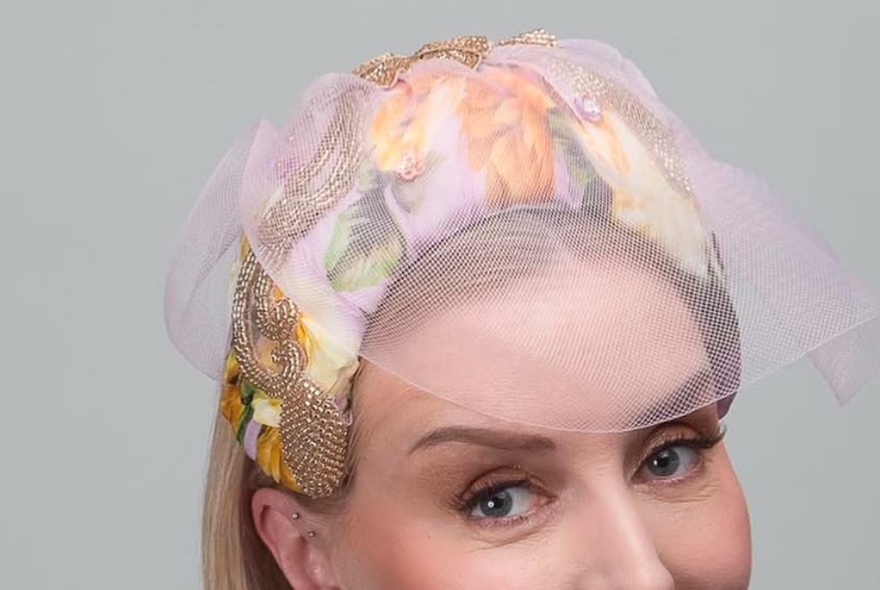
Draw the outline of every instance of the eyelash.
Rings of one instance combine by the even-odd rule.
[[[508,518],[490,519],[491,518],[477,519],[469,516],[482,501],[489,499],[507,489],[522,487],[533,493],[538,492],[550,497],[547,492],[530,477],[490,479],[475,486],[455,498],[454,509],[470,520],[479,521],[479,526],[512,526],[529,519],[534,511]],[[641,470],[652,456],[678,446],[688,446],[697,451],[700,456],[700,465],[702,465],[703,453],[717,446],[725,438],[726,430],[722,425],[715,434],[709,436],[696,434],[692,435],[678,434],[655,443],[639,462],[637,472]],[[673,485],[688,477],[686,476],[647,485]]]
[[[530,477],[522,477],[520,478],[507,478],[496,480],[489,479],[468,490],[463,494],[456,497],[454,506],[456,510],[470,520],[479,522],[479,526],[508,526],[520,523],[530,518],[533,511],[512,517],[495,519],[487,518],[479,519],[469,516],[481,502],[494,496],[507,489],[522,487],[533,493],[539,493],[549,496],[547,492]]]
[[[698,469],[703,465],[704,453],[721,443],[726,434],[726,429],[721,425],[713,435],[703,435],[699,434],[689,435],[678,434],[654,443],[647,453],[639,461],[636,474],[640,472],[650,458],[664,451],[680,446],[689,447],[697,452],[700,461],[693,471]],[[647,485],[673,485],[689,477],[687,475],[682,477],[666,479],[653,482]]]

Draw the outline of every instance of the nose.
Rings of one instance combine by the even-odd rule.
[[[663,562],[649,530],[627,490],[619,489],[580,503],[577,513],[574,535],[578,568],[578,582],[573,586],[578,590],[675,590],[674,578]]]

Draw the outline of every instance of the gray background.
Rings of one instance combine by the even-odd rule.
[[[424,42],[472,32],[500,38],[541,25],[564,37],[594,37],[610,42],[641,66],[666,102],[678,112],[716,156],[762,174],[822,230],[847,264],[880,291],[877,137],[880,133],[880,76],[878,72],[880,4],[877,0],[688,2],[485,1],[481,0],[339,2],[197,0],[4,2],[0,6],[0,195],[2,199],[2,397],[0,431],[0,588],[197,588],[199,508],[209,428],[216,401],[215,387],[183,361],[165,339],[161,305],[166,254],[204,181],[230,142],[261,115],[281,124],[306,82],[323,72],[346,70],[364,59],[389,50],[407,52]],[[880,378],[841,411],[810,366],[803,362],[767,381],[735,405],[729,443],[751,503],[755,541],[754,588],[880,589],[880,477],[878,473]]]

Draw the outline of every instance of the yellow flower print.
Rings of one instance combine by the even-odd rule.
[[[306,353],[306,372],[314,382],[326,392],[334,392],[337,387],[347,386],[347,380],[357,368],[362,328],[357,322],[360,318],[348,315],[340,302],[338,295],[329,284],[320,283],[303,274],[291,273],[286,286],[301,313],[295,338]],[[300,267],[304,264],[291,259],[292,267]]]
[[[357,346],[345,346],[344,341],[350,339],[348,334],[336,332],[331,327],[324,325],[311,316],[303,315],[297,330],[297,340],[306,352],[308,359],[307,372],[313,381],[326,392],[333,394],[339,386],[345,385],[357,369],[358,362],[357,355]]]
[[[630,161],[626,151],[626,147],[618,134],[619,122],[613,113],[606,113],[601,120],[594,123],[585,123],[583,130],[583,137],[586,148],[598,165],[605,167],[610,170],[618,177],[626,177],[630,171]]]
[[[340,315],[339,308],[333,303],[338,295],[302,276],[290,277],[293,292],[301,295],[293,299],[300,313],[295,335],[296,340],[306,354],[306,371],[313,381],[325,391],[330,392],[339,382],[352,375],[357,367],[357,355],[359,347],[358,335]],[[262,365],[276,371],[280,369],[271,358],[278,344],[259,337],[256,343],[257,354]],[[285,297],[284,292],[275,285],[272,294],[276,300]]]
[[[260,468],[276,482],[292,490],[298,489],[295,479],[290,469],[283,460],[280,432],[278,428],[264,427],[257,441],[256,461]]]
[[[276,428],[280,426],[281,406],[281,400],[276,398],[270,398],[264,391],[257,391],[254,395],[253,399],[251,403],[253,410],[253,419],[258,423],[262,425]]]
[[[584,124],[581,129],[584,146],[598,172],[613,190],[612,213],[617,220],[639,230],[649,237],[661,243],[687,269],[699,276],[706,275],[708,266],[706,233],[696,202],[690,195],[684,194],[671,185],[643,141],[613,112],[603,111],[601,122]]]
[[[470,78],[466,81],[466,95],[459,105],[458,111],[467,142],[470,167],[475,172],[486,168],[486,196],[490,204],[507,204],[553,200],[555,160],[548,113],[555,105],[536,83],[518,71],[505,68],[487,68],[482,76]]]
[[[220,407],[221,414],[228,420],[234,429],[237,429],[245,409],[241,399],[241,387],[240,368],[235,357],[231,352],[227,357],[223,386],[221,394]]]

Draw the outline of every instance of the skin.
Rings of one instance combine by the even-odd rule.
[[[295,589],[386,590],[582,590],[735,590],[747,588],[752,563],[747,505],[723,444],[714,440],[721,430],[713,404],[672,420],[627,432],[596,434],[562,431],[501,420],[420,391],[369,362],[360,376],[356,391],[357,473],[344,507],[328,514],[313,512],[285,492],[264,488],[253,495],[252,508],[256,530]],[[565,397],[567,410],[573,417],[615,419],[621,404],[600,403],[614,392],[639,392],[641,408],[662,407],[683,388],[711,388],[711,381],[696,378],[707,373],[707,361],[693,317],[673,289],[646,273],[619,265],[592,263],[573,279],[581,296],[573,303],[570,289],[533,280],[522,284],[523,290],[427,320],[397,353],[402,362],[431,350],[431,366],[442,367],[443,391],[467,390],[477,396],[477,408],[505,407],[510,396],[529,397],[539,387]],[[579,336],[587,357],[599,359],[591,366],[547,387],[547,369],[510,354],[494,354],[480,338],[459,338],[454,346],[442,346],[442,335],[521,327],[526,321],[530,343],[547,346],[559,340],[560,326]],[[520,296],[540,285],[549,314],[530,314],[544,321],[523,320]],[[498,379],[482,381],[473,379],[478,372]],[[573,383],[589,395],[575,395]],[[605,354],[611,341],[616,354]]]

